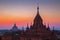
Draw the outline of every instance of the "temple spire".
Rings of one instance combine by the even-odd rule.
[[[26,28],[28,31],[29,27],[27,23],[27,28]]]
[[[16,27],[16,23],[14,23],[15,28]]]
[[[53,27],[53,32],[54,30],[54,25]]]
[[[37,2],[37,14],[39,14],[39,4]]]
[[[37,14],[34,19],[34,24],[32,24],[40,27],[43,25],[43,21],[39,13],[39,4],[37,4]]]
[[[50,31],[50,28],[48,23],[48,28],[46,29]]]

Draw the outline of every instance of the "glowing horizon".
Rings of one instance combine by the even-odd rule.
[[[37,0],[15,0],[17,1],[13,0],[14,1],[10,0],[12,1],[8,0],[3,1],[5,0],[1,1],[0,2],[0,29],[7,29],[12,28],[13,25],[16,21],[16,23],[19,28],[23,26],[27,26],[25,25],[27,24],[31,25],[29,24],[33,23],[34,18],[36,15],[36,13],[37,9],[36,11],[37,7]],[[54,28],[58,28],[56,29],[60,28],[60,17],[59,19],[60,15],[60,4],[59,6],[60,2],[59,0],[52,0],[54,1],[50,0],[39,0],[40,14],[43,20],[44,24],[46,24],[46,26],[49,22],[51,29],[53,25],[54,26],[56,27]]]

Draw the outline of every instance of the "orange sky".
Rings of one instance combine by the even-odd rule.
[[[17,26],[20,27],[25,25],[27,24],[31,25],[29,24],[33,23],[34,18],[36,15],[36,13],[37,9],[36,11],[37,6],[36,2],[37,4],[37,0],[32,1],[32,0],[27,1],[29,0],[22,0],[20,1],[15,2],[17,1],[0,1],[0,28],[3,28],[1,29],[6,28],[11,28],[15,22],[16,24],[17,22]],[[40,10],[40,14],[44,22],[44,24],[48,24],[49,22],[50,26],[52,26],[50,25],[57,27],[55,28],[60,27],[60,7],[59,3],[60,3],[58,0],[54,1],[55,0],[51,1],[53,0],[48,1],[46,0],[44,1],[40,0],[39,3]]]

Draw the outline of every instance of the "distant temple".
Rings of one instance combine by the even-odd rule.
[[[10,30],[13,31],[18,31],[18,29],[16,25],[16,23],[12,26],[14,27]]]
[[[27,26],[26,30],[18,30],[17,26],[16,25],[15,23],[12,29],[14,31],[12,32],[7,32],[2,35],[0,39],[3,40],[57,40],[56,34],[53,29],[53,31],[50,30],[49,25],[46,29],[46,25],[43,24],[43,21],[39,13],[39,6],[37,6],[37,14],[34,19],[34,21],[32,25],[30,25],[30,29],[28,25]],[[17,31],[16,32],[16,30],[17,30]]]

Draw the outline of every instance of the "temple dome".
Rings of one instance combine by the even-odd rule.
[[[18,29],[16,25],[16,22],[13,26],[12,31],[17,31]]]

